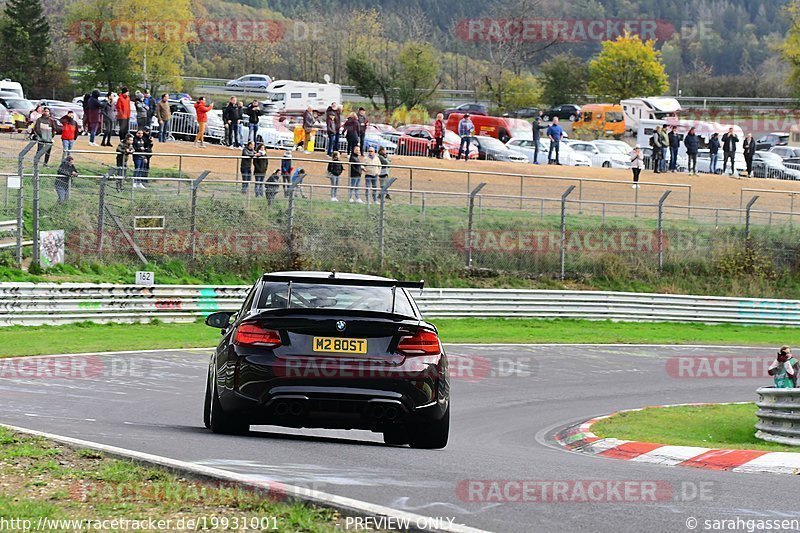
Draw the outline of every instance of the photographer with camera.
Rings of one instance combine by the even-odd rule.
[[[800,363],[793,357],[789,346],[782,346],[777,355],[776,360],[772,363],[768,369],[768,374],[773,377],[776,388],[795,388],[796,386],[798,371],[800,368]]]

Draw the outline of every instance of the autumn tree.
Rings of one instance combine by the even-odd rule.
[[[613,101],[639,96],[651,96],[663,94],[668,88],[668,78],[659,52],[655,50],[653,40],[643,42],[638,36],[626,33],[615,40],[602,42],[602,51],[589,63],[589,89],[596,95],[609,98]]]
[[[483,93],[500,111],[508,111],[528,107],[533,107],[541,103],[542,93],[542,85],[531,73],[524,73],[517,75],[507,71],[498,79],[486,78]]]
[[[568,54],[558,54],[540,65],[542,94],[541,99],[543,103],[552,106],[575,100],[577,96],[586,94],[588,81],[588,68],[585,62],[578,57]]]
[[[440,71],[440,66],[435,49],[429,42],[409,41],[402,46],[398,59],[398,71],[400,75],[398,81],[400,103],[411,108],[428,102],[441,84]]]

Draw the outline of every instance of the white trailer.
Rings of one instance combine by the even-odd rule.
[[[640,121],[645,120],[661,120],[671,118],[677,118],[678,114],[681,110],[681,105],[676,99],[668,97],[652,97],[648,98],[637,98],[622,100],[619,102],[623,109],[626,130],[632,133],[638,132]]]
[[[341,105],[342,99],[341,85],[328,82],[329,78],[326,74],[326,83],[320,83],[286,80],[275,80],[267,87],[268,99],[263,102],[267,110],[287,114],[298,114],[303,112],[310,106],[319,113],[323,113],[331,103],[336,102]]]

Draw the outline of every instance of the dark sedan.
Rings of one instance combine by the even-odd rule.
[[[522,108],[504,113],[503,114],[504,117],[517,118],[528,119],[537,117],[539,114],[539,109],[537,108],[527,107],[529,108]]]
[[[326,272],[280,272],[264,275],[253,286],[238,313],[221,312],[208,315],[206,324],[222,329],[223,337],[209,363],[204,412],[204,424],[215,433],[238,434],[248,432],[250,425],[263,424],[300,428],[364,429],[382,433],[386,444],[407,444],[416,448],[444,448],[449,436],[449,394],[448,361],[434,325],[424,321],[408,289],[422,289],[422,282],[402,282],[382,277]]]
[[[551,121],[555,117],[564,120],[574,121],[579,118],[581,110],[580,106],[572,104],[566,104],[557,106],[543,112],[543,120],[547,122]]]

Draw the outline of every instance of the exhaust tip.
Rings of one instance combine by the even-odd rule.
[[[283,416],[289,413],[289,407],[287,403],[285,402],[280,402],[276,405],[275,409],[275,413],[280,416]]]
[[[290,415],[297,416],[301,415],[303,411],[303,407],[302,403],[298,402],[292,402],[289,408]]]
[[[385,409],[385,413],[384,415],[387,420],[395,420],[398,416],[399,413],[397,408],[392,406],[390,406]]]

